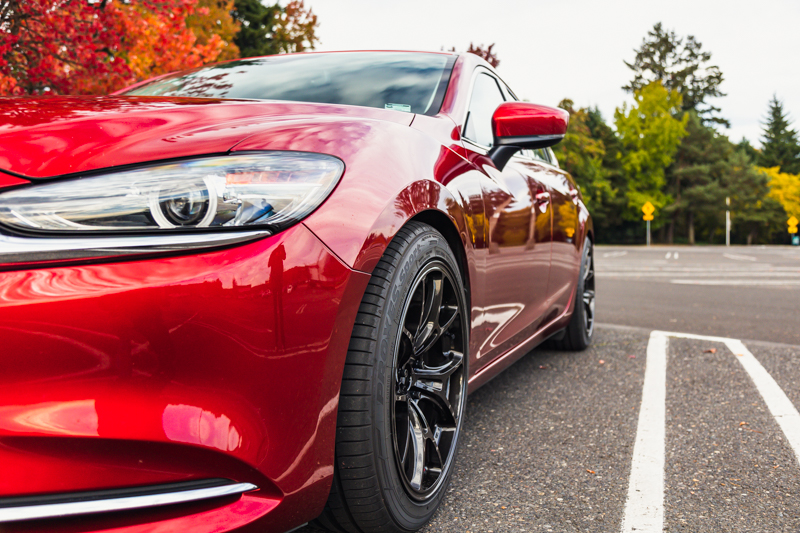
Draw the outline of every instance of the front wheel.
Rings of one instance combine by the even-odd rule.
[[[587,236],[584,245],[575,298],[573,314],[563,336],[558,340],[552,341],[552,346],[557,349],[575,351],[585,350],[591,343],[595,324],[595,283],[593,253],[593,244]]]
[[[315,524],[331,531],[357,533],[417,531],[428,522],[441,502],[451,475],[465,410],[468,372],[468,315],[464,286],[456,260],[444,237],[432,227],[413,221],[399,231],[375,269],[359,309],[346,360],[339,403],[333,487],[326,508]]]

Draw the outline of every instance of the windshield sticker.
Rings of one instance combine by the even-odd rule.
[[[389,109],[399,111],[407,112],[411,112],[411,105],[392,103],[388,103],[386,104],[385,105],[385,109]]]

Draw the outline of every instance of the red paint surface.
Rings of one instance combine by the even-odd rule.
[[[25,180],[6,174],[0,173],[0,188],[22,185],[30,183],[29,181]]]
[[[137,513],[137,522],[122,524],[95,517],[89,530],[137,532],[171,530],[223,532],[250,522],[257,531],[282,532],[314,518],[324,506],[331,482],[338,394],[345,356],[356,313],[371,272],[398,230],[414,217],[434,225],[447,236],[462,264],[471,306],[470,390],[481,385],[568,321],[579,250],[592,222],[580,198],[572,200],[569,176],[544,164],[513,158],[501,173],[486,155],[460,139],[473,71],[487,63],[470,53],[456,60],[441,112],[432,118],[379,109],[314,104],[137,97],[0,99],[0,169],[38,179],[169,158],[253,150],[295,150],[331,154],[345,161],[346,171],[332,195],[301,224],[266,239],[225,250],[191,255],[74,266],[40,263],[22,271],[6,264],[0,277],[0,497],[143,485],[218,477],[253,483],[262,490],[220,507]],[[507,132],[521,131],[522,111],[505,115]],[[568,198],[575,214],[565,221],[554,207]],[[0,173],[0,187],[25,181]],[[542,191],[553,194],[548,203],[535,200]]]
[[[545,135],[566,135],[569,118],[569,113],[562,109],[523,102],[505,102],[498,107],[492,118],[494,134],[497,138],[504,137],[519,137]]]

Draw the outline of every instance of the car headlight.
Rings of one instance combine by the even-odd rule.
[[[0,194],[0,224],[16,232],[45,234],[100,235],[115,232],[175,234],[179,232],[250,228],[278,232],[301,220],[322,203],[336,185],[344,170],[343,162],[335,157],[315,153],[270,151],[201,158],[28,186]]]

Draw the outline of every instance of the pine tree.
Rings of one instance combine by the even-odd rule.
[[[694,36],[680,37],[673,31],[665,30],[661,23],[656,23],[643,41],[635,56],[634,61],[626,64],[635,74],[634,79],[622,89],[632,93],[655,81],[659,81],[669,90],[677,90],[682,98],[682,111],[694,110],[705,123],[713,123],[729,126],[728,121],[715,115],[721,109],[710,104],[709,99],[726,95],[719,88],[724,78],[718,66],[710,65],[711,53],[702,49],[702,45]]]
[[[768,116],[764,125],[764,134],[762,138],[762,150],[758,162],[760,166],[767,168],[780,167],[781,172],[792,174],[800,174],[800,143],[797,131],[790,128],[789,116],[783,111],[783,103],[774,95],[769,104]]]
[[[727,138],[717,133],[713,128],[703,125],[696,113],[688,112],[687,135],[681,142],[670,173],[673,178],[671,193],[675,199],[674,203],[664,209],[671,217],[667,240],[671,242],[679,217],[685,214],[685,227],[689,244],[695,244],[697,225],[707,228],[710,239],[721,221],[724,210],[725,192],[721,183],[734,147]]]
[[[233,18],[241,24],[241,28],[234,38],[234,42],[240,50],[241,56],[245,58],[283,53],[303,52],[308,49],[313,49],[318,40],[315,33],[318,26],[317,16],[310,9],[306,9],[302,0],[292,0],[284,8],[277,4],[266,6],[259,0],[234,0]]]

